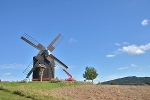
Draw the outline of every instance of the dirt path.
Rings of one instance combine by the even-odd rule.
[[[52,90],[50,94],[57,97],[62,97],[67,99],[69,98],[75,100],[150,100],[150,86],[133,86],[111,85],[86,85],[82,86],[79,86],[65,87]]]

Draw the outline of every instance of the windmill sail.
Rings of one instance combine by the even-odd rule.
[[[58,44],[62,41],[63,37],[61,34],[57,34],[59,35],[48,45],[47,49],[51,51],[52,52]]]
[[[32,68],[33,66],[33,60],[28,66],[23,72],[23,73],[27,75]]]
[[[53,60],[54,58],[54,61],[58,63],[63,66],[63,67],[67,69],[69,67],[67,66],[57,58],[51,54],[50,55],[50,56]]]
[[[34,39],[27,34],[26,33],[20,38],[32,46],[38,49],[39,50],[43,50],[45,47]]]
[[[26,78],[30,78],[29,77],[31,74],[37,67],[39,63],[39,61],[37,61],[35,65],[34,67],[33,65],[33,67],[29,72],[26,77]]]

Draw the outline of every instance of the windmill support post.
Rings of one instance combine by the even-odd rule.
[[[40,80],[42,83],[42,80],[44,69],[43,67],[40,67],[40,73],[39,71],[40,75]]]
[[[36,66],[40,68],[39,73],[40,76],[40,80],[42,83],[43,73],[46,67],[44,64],[38,64],[40,65]]]

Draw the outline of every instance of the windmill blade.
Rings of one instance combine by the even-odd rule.
[[[33,71],[34,71],[36,67],[33,67],[27,75],[26,78],[30,78],[29,77]]]
[[[33,67],[33,60],[28,66],[23,72],[23,73],[27,75],[29,72]]]
[[[39,50],[43,50],[45,47],[34,39],[27,34],[26,33],[22,36],[21,37],[22,41],[23,40],[32,46]]]
[[[55,62],[61,65],[65,68],[67,69],[69,67],[67,66],[62,62],[61,61],[51,54],[50,53],[50,57],[52,60],[53,58]]]
[[[59,43],[63,40],[63,36],[61,34],[57,34],[59,35],[48,45],[47,49],[51,51],[52,52]]]
[[[31,74],[37,67],[39,63],[39,61],[37,61],[35,65],[33,67],[29,72],[26,77],[26,78],[30,78],[29,77]]]

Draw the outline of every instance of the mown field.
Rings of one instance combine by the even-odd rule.
[[[0,83],[0,100],[150,100],[150,86],[135,86],[117,85],[102,85],[78,84],[74,84],[56,83],[42,82],[44,83],[37,82],[25,83],[9,82],[11,83]]]

